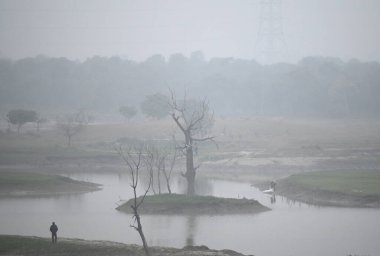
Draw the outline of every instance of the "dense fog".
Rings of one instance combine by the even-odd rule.
[[[308,256],[376,256],[380,251],[380,132],[380,1],[376,0],[98,0],[0,0],[0,255],[118,255],[277,256],[281,255]]]

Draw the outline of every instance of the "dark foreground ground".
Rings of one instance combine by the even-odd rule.
[[[75,239],[59,239],[58,244],[52,244],[50,239],[46,238],[18,236],[0,235],[0,255],[14,256],[18,255],[29,256],[67,256],[72,255],[91,256],[106,255],[111,256],[122,255],[133,256],[131,255],[143,256],[144,252],[141,246],[135,245],[129,245],[120,243],[104,241],[91,241]],[[193,256],[244,256],[244,255],[231,250],[221,250],[219,251],[210,249],[205,246],[188,246],[181,249],[158,247],[151,247],[151,255],[170,256],[181,256],[186,255]]]

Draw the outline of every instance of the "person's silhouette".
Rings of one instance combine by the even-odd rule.
[[[57,241],[57,236],[58,226],[54,223],[56,222],[52,222],[52,226],[51,224],[50,229],[52,236],[52,243],[56,243]]]

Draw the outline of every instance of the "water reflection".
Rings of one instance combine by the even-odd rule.
[[[272,256],[277,255],[307,255],[311,256],[328,255],[345,255],[354,252],[360,255],[376,255],[380,250],[380,243],[376,242],[380,234],[379,209],[352,209],[315,207],[293,201],[278,195],[268,195],[247,184],[227,181],[207,179],[198,183],[199,191],[206,195],[234,198],[244,197],[257,200],[274,210],[254,215],[197,216],[142,216],[143,227],[150,245],[178,247],[200,243],[216,249],[228,248],[247,254]],[[53,220],[59,224],[61,237],[68,237],[99,240],[108,240],[133,244],[141,244],[137,233],[129,227],[132,221],[131,215],[115,211],[116,203],[120,199],[128,199],[132,197],[128,174],[105,173],[87,174],[71,174],[72,178],[104,184],[103,190],[85,194],[46,198],[0,199],[0,233],[7,234],[41,236],[50,237],[48,227]],[[173,179],[172,189],[177,192],[183,191],[184,179]]]
[[[196,216],[188,215],[190,216],[186,216],[186,244],[187,246],[191,246],[195,245],[194,241],[194,237],[196,232],[197,224],[197,218]]]

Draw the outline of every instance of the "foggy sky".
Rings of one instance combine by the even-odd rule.
[[[173,53],[181,52],[188,56],[192,51],[202,50],[207,58],[216,57],[232,57],[250,59],[256,57],[255,44],[258,34],[260,0],[254,0],[80,0],[0,0],[0,57],[22,58],[35,56],[41,54],[52,57],[66,57],[72,59],[84,59],[95,55],[106,56],[118,55],[136,60],[143,60],[156,53],[168,56]],[[380,60],[380,1],[376,0],[283,0],[283,27],[286,45],[281,61],[294,62],[305,56],[317,55],[338,57],[344,59],[357,58],[361,60]]]

